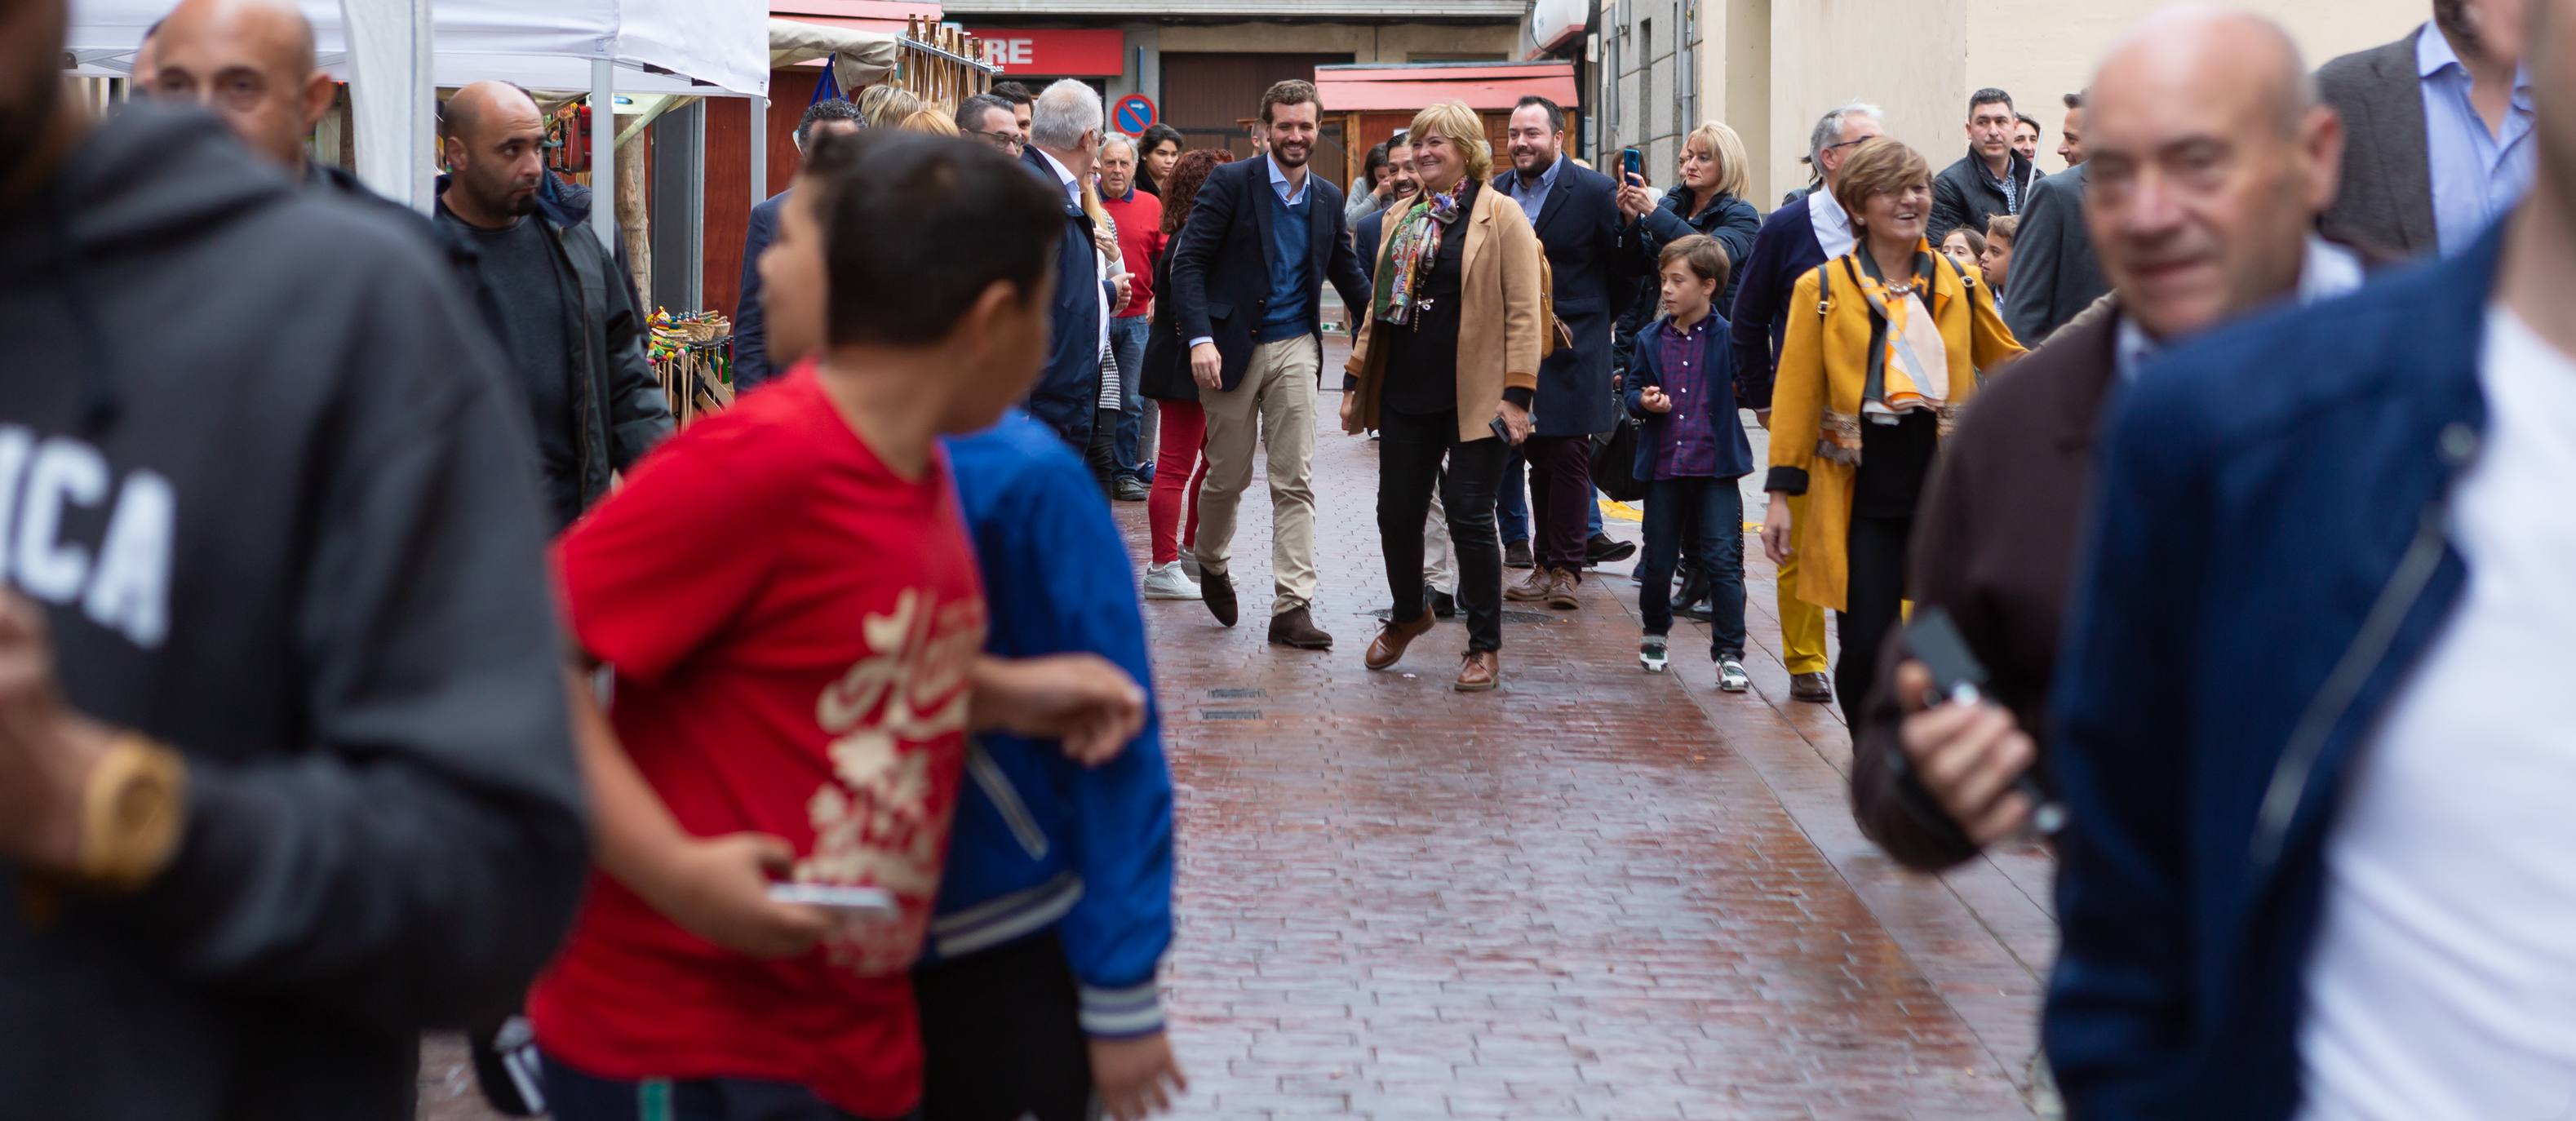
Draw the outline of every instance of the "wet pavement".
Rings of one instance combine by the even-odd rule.
[[[1834,708],[1788,701],[1768,564],[1748,538],[1752,693],[1719,693],[1701,624],[1675,632],[1671,674],[1638,669],[1635,591],[1624,562],[1585,581],[1580,611],[1507,613],[1499,692],[1464,696],[1448,688],[1465,640],[1461,621],[1441,622],[1393,672],[1368,673],[1360,658],[1387,598],[1374,523],[1375,445],[1327,430],[1316,450],[1320,592],[1314,618],[1337,639],[1328,654],[1269,648],[1268,499],[1258,478],[1246,499],[1233,556],[1244,622],[1223,630],[1194,602],[1147,604],[1180,816],[1178,936],[1166,983],[1175,1044],[1193,1087],[1178,1116],[1194,1118],[1813,1118],[1828,1121],[2022,1118],[2041,976],[2053,947],[2046,857],[2017,850],[1936,880],[1898,870],[1859,835],[1847,812],[1848,737]],[[434,1046],[424,1060],[424,1117],[478,1118],[452,1049]],[[1120,504],[1117,516],[1142,559],[1144,505]],[[1635,541],[1639,528],[1614,510],[1609,532]]]

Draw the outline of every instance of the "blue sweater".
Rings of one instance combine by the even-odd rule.
[[[1260,342],[1272,342],[1304,333],[1316,293],[1308,272],[1313,232],[1311,223],[1316,194],[1310,187],[1296,205],[1290,206],[1278,197],[1275,189],[1265,184],[1262,191],[1272,209],[1269,301],[1257,337]]]
[[[1759,407],[1767,408],[1776,369],[1776,355],[1784,334],[1787,315],[1796,309],[1788,307],[1799,276],[1827,261],[1814,233],[1806,196],[1777,209],[1759,228],[1749,259],[1737,264],[1735,302],[1729,311],[1735,367],[1748,385],[1760,388]]]
[[[1054,929],[1079,985],[1081,1027],[1093,1037],[1134,1037],[1162,1030],[1156,971],[1171,939],[1172,791],[1160,740],[1159,713],[1151,707],[1141,732],[1116,759],[1092,769],[1071,762],[1056,742],[987,734],[972,744],[925,961],[964,956]],[[984,432],[944,441],[985,580],[989,622],[988,653],[1011,658],[1080,651],[1097,653],[1119,664],[1152,694],[1140,603],[1125,545],[1088,469],[1047,425],[1016,410]]]

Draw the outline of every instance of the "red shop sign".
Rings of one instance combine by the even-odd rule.
[[[1000,67],[1004,74],[1096,77],[1121,75],[1124,71],[1124,32],[1118,29],[1010,29],[969,27],[968,32],[980,39],[984,61]]]

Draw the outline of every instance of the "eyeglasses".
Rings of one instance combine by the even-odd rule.
[[[970,130],[969,135],[980,138],[1002,151],[1015,154],[1021,152],[1026,144],[1017,133]]]
[[[1862,137],[1851,140],[1834,143],[1825,146],[1821,151],[1831,151],[1864,143],[1877,137]]]

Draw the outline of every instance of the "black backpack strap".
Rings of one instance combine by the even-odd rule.
[[[1831,260],[1816,267],[1815,273],[1818,279],[1818,300],[1815,311],[1820,321],[1825,318],[1831,304]]]

